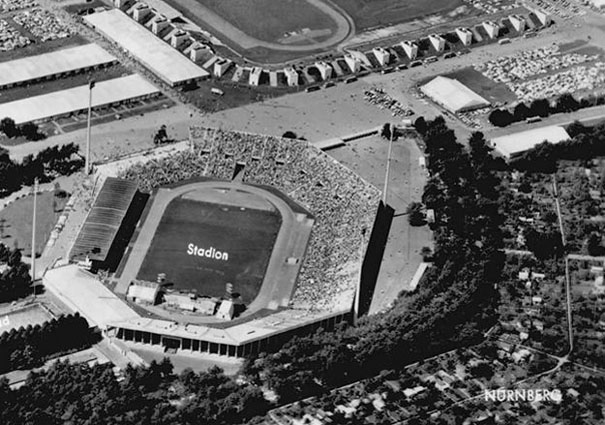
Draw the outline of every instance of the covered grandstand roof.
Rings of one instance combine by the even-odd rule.
[[[189,81],[208,77],[209,73],[192,62],[178,51],[163,41],[118,9],[111,10],[93,14],[83,17],[93,26],[107,37],[129,51],[133,56],[167,83],[173,86]]]
[[[461,112],[489,106],[490,102],[473,91],[457,80],[441,76],[438,76],[425,85],[421,86],[420,90],[434,101],[452,112]]]
[[[45,287],[49,290],[70,308],[80,313],[91,325],[105,328],[108,322],[137,319],[139,315],[105,286],[96,276],[80,269],[75,264],[49,270],[44,275],[43,279]]]
[[[90,260],[104,261],[114,240],[129,207],[132,202],[137,191],[137,184],[131,181],[108,177],[96,198],[95,202],[86,219],[78,235],[71,252],[71,259],[83,259],[88,256]]]
[[[506,158],[512,157],[528,150],[545,141],[555,144],[570,138],[568,134],[564,128],[559,126],[548,126],[502,136],[492,139],[491,142],[495,149]]]
[[[253,319],[222,329],[204,325],[182,324],[166,320],[144,318],[144,317],[108,323],[109,326],[183,338],[204,340],[210,342],[221,344],[242,345],[263,339],[271,335],[297,329],[321,320],[341,315],[349,311],[349,309],[331,313],[310,311],[304,310],[286,309],[267,316]]]
[[[111,63],[117,60],[115,57],[96,44],[92,43],[86,45],[71,47],[65,49],[17,59],[0,63],[0,87],[8,86],[59,74]]]
[[[73,88],[0,104],[0,117],[10,117],[18,124],[60,116],[87,109],[88,105],[89,90],[88,84]],[[138,74],[97,82],[93,90],[92,101],[92,106],[97,107],[151,95],[160,92],[155,86]]]

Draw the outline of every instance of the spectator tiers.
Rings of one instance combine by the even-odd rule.
[[[193,150],[134,166],[122,173],[121,177],[137,181],[141,190],[149,191],[159,186],[202,176],[231,180],[235,172],[236,164],[245,164],[241,180],[246,183],[268,185],[278,189],[311,211],[317,218],[291,303],[293,307],[314,310],[332,310],[350,307],[360,274],[361,263],[373,225],[377,207],[380,199],[380,192],[353,172],[332,159],[328,155],[304,141],[202,128],[193,128],[191,135],[194,145]]]

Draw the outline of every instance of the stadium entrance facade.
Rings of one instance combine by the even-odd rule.
[[[162,347],[164,351],[170,351],[212,354],[233,357],[242,357],[262,351],[270,351],[278,348],[289,339],[296,335],[307,335],[321,328],[327,330],[333,330],[338,323],[351,320],[351,311],[344,311],[332,313],[306,312],[299,310],[283,310],[270,316],[249,320],[225,329],[214,328],[207,326],[189,325],[183,325],[161,320],[147,319],[143,318],[116,323],[109,325],[106,334],[110,337],[131,343]]]

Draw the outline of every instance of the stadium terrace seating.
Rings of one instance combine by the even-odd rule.
[[[380,191],[320,150],[303,141],[203,128],[192,128],[191,135],[194,145],[193,150],[135,165],[123,173],[120,177],[137,181],[141,191],[149,191],[160,186],[202,176],[231,180],[237,165],[244,166],[241,178],[244,183],[269,185],[278,189],[308,209],[315,215],[316,221],[291,303],[293,307],[328,311],[352,303],[352,297],[359,278],[361,263],[369,239],[380,198]]]

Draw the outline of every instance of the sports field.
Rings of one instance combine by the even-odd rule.
[[[233,49],[247,58],[258,62],[273,63],[294,59],[331,48],[346,39],[352,32],[352,26],[349,18],[325,0],[167,0],[167,2],[201,27],[210,32]]]
[[[173,200],[166,208],[141,267],[137,279],[155,281],[159,273],[166,273],[166,280],[174,285],[174,289],[195,290],[199,295],[220,296],[225,295],[225,283],[233,283],[233,291],[241,294],[245,302],[251,302],[260,289],[277,234],[281,224],[280,214],[275,211],[249,209],[236,206],[203,202],[180,197]]]
[[[304,29],[312,30],[328,30],[327,35],[330,35],[336,24],[331,18],[305,0],[198,0],[198,1],[247,34],[257,39],[269,42],[276,42],[283,38],[287,33],[300,31]]]
[[[11,330],[12,329],[18,329],[21,327],[26,327],[29,325],[34,325],[43,323],[53,318],[53,316],[46,310],[38,304],[35,304],[8,312],[0,312],[0,334]]]
[[[413,20],[428,15],[452,10],[464,4],[462,0],[331,0],[338,6],[344,10],[353,20],[358,33],[371,28],[392,25]]]

